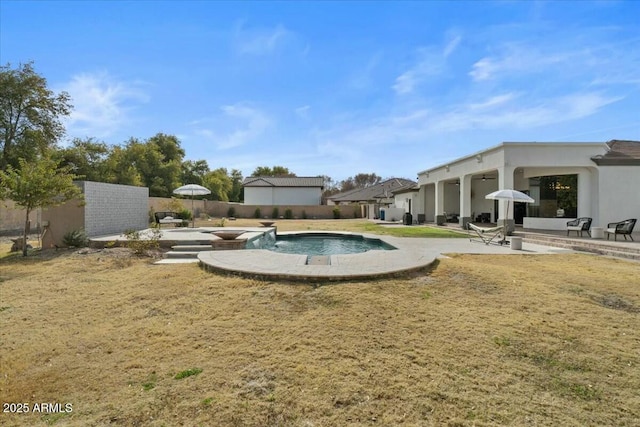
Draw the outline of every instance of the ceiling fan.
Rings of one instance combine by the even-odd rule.
[[[480,180],[482,181],[493,180],[497,179],[495,178],[497,177],[487,176],[484,174],[483,173],[482,177],[476,178],[473,179],[476,180]]]

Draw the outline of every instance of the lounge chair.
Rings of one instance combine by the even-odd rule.
[[[609,240],[609,237],[612,233],[614,236],[614,240],[617,240],[617,235],[623,235],[626,241],[627,239],[627,234],[633,242],[632,232],[635,225],[637,219],[628,219],[623,221],[611,223],[608,224],[605,233],[607,233],[607,240]]]
[[[156,222],[160,228],[164,224],[170,224],[175,226],[182,225],[183,220],[178,218],[178,213],[174,212],[155,212],[154,214]]]
[[[569,221],[567,223],[567,236],[569,236],[570,231],[575,231],[577,236],[578,235],[582,236],[583,231],[587,232],[589,236],[591,236],[590,232],[590,228],[592,223],[592,218],[587,217],[583,217],[575,220]]]
[[[490,227],[480,227],[475,225],[471,223],[467,223],[467,227],[469,234],[470,241],[473,241],[474,238],[479,238],[484,244],[488,245],[495,239],[499,237],[504,234],[504,226]],[[502,240],[495,242],[501,244],[509,244],[504,238]]]

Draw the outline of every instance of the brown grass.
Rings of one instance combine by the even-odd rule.
[[[147,259],[123,257],[121,249],[82,255],[69,251],[0,259],[0,402],[71,402],[74,411],[67,414],[0,414],[0,425],[298,426],[390,425],[453,426],[634,426],[640,424],[640,286],[638,263],[581,255],[517,255],[495,256],[464,255],[442,260],[431,273],[400,279],[321,286],[261,282],[206,273],[194,265],[152,266]]]

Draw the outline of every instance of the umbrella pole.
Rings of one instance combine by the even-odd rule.
[[[192,196],[192,228],[195,228],[195,217],[194,208],[194,204],[193,193]]]

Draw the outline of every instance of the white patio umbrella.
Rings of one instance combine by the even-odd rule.
[[[173,193],[178,195],[191,196],[192,200],[192,228],[195,228],[195,221],[194,202],[193,197],[196,196],[210,194],[211,192],[210,190],[202,186],[195,184],[188,184],[180,187],[174,190]]]
[[[502,218],[505,220],[504,224],[504,236],[506,236],[507,227],[506,224],[509,217],[509,206],[510,202],[517,202],[532,203],[536,201],[526,194],[516,190],[508,189],[503,189],[491,193],[485,196],[486,199],[501,200],[507,200],[507,208],[505,218]],[[503,242],[505,242],[505,237],[503,237]]]

